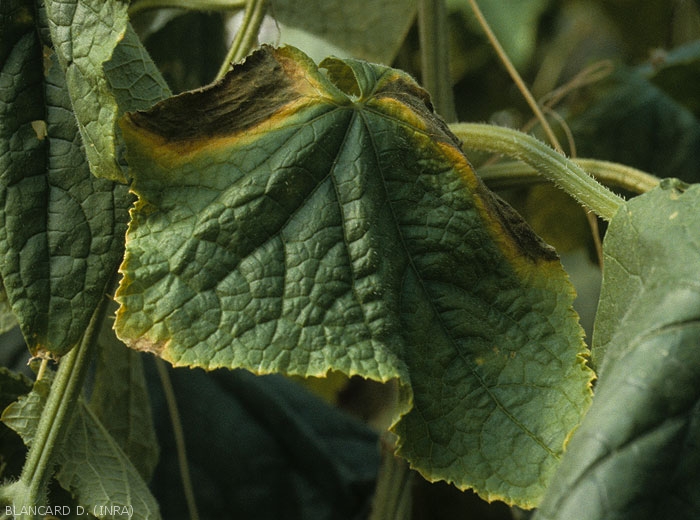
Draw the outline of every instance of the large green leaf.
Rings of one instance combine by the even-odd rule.
[[[58,58],[65,71],[68,90],[82,138],[85,143],[85,152],[92,172],[96,177],[125,182],[123,166],[120,162],[120,140],[116,123],[118,116],[124,111],[146,108],[169,95],[168,87],[143,49],[128,22],[128,2],[117,0],[45,0],[49,27]]]
[[[129,518],[147,520],[160,519],[158,505],[137,470],[116,442],[82,399],[79,403],[70,427],[61,446],[56,450],[58,471],[56,477],[61,486],[70,491],[81,506],[98,518],[108,520]],[[46,379],[38,380],[31,392],[6,408],[2,414],[2,422],[19,434],[27,446],[31,446],[50,389],[52,377],[50,373]]]
[[[327,76],[296,48],[262,48],[214,87],[176,97],[124,119],[123,128],[137,201],[128,233],[122,281],[116,297],[121,306],[115,325],[119,337],[132,347],[153,352],[177,366],[242,367],[258,373],[280,372],[314,377],[335,370],[380,381],[398,379],[401,390],[396,412],[399,449],[428,479],[443,479],[477,489],[486,497],[531,506],[537,502],[559,460],[566,437],[589,404],[591,372],[585,367],[581,330],[571,306],[574,294],[553,250],[544,245],[514,213],[482,186],[446,125],[432,111],[427,94],[402,72],[359,61],[324,60]]]
[[[569,444],[567,453],[537,518],[594,520],[619,519],[697,518],[700,513],[700,421],[700,284],[697,279],[700,259],[700,185],[686,186],[670,179],[653,191],[628,202],[612,220],[604,242],[605,265],[601,298],[594,334],[594,354],[600,377],[591,409]]]
[[[700,222],[697,216],[700,210],[700,202],[697,198],[698,186],[693,185],[687,189],[683,183],[673,179],[662,181],[661,187],[629,201],[626,208],[619,211],[613,225],[609,228],[604,245],[605,267],[600,301],[593,339],[592,358],[599,376],[603,376],[608,365],[615,364],[635,339],[673,323],[690,322],[698,317],[696,308],[692,303],[692,295],[697,289],[695,282],[698,269],[697,259],[700,252]],[[665,304],[665,293],[676,296],[686,292],[690,298],[687,305]],[[641,307],[651,307],[655,310],[645,317]]]
[[[13,312],[1,279],[0,277],[0,335],[10,330],[18,325],[17,320]]]
[[[79,340],[121,257],[130,201],[127,188],[91,176],[66,90],[64,76],[47,41],[40,39],[40,23],[32,17],[34,2],[13,0],[2,4],[2,27],[15,41],[8,42],[0,76],[0,220],[0,273],[10,303],[32,353],[60,355],[68,351]]]

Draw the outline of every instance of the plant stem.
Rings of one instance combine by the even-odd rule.
[[[93,355],[101,324],[106,312],[108,299],[104,298],[98,306],[80,343],[61,359],[30,448],[19,481],[13,485],[13,502],[18,510],[30,511],[40,505],[44,505],[48,484],[53,472],[53,458],[71,421],[73,413],[76,408],[88,366]],[[19,518],[34,518],[31,514]]]
[[[453,122],[457,121],[449,64],[449,48],[447,16],[444,0],[419,0],[418,7],[419,32],[421,53],[421,69],[423,86],[431,95],[432,101],[438,113],[448,122]]]
[[[563,189],[570,195],[605,220],[610,220],[625,200],[600,184],[576,163],[557,152],[541,141],[529,135],[513,129],[484,124],[459,123],[450,125],[451,130],[464,142],[466,148],[500,154],[521,160],[532,167],[539,173]]]
[[[175,8],[205,11],[220,10],[228,10],[239,9],[245,6],[246,0],[141,0],[132,2],[129,8],[129,14],[132,16],[148,10],[166,8]]]
[[[411,492],[413,474],[409,468],[407,462],[394,454],[395,446],[395,435],[387,432],[380,439],[382,458],[377,479],[377,483],[371,512],[367,520],[406,520],[411,518],[412,500]]]
[[[45,358],[41,362],[39,369],[37,373],[36,378],[37,381],[42,379],[43,378],[47,368],[49,361],[49,360]]]
[[[173,387],[165,361],[157,357],[156,365],[164,394],[172,425],[176,446],[177,457],[180,468],[181,478],[186,501],[190,517],[190,520],[199,520],[198,511],[195,498],[187,456],[185,440],[182,424]]]
[[[500,60],[537,118],[540,122],[549,140],[554,148],[560,152],[564,151],[552,129],[533,96],[515,67],[510,60],[497,38],[493,32],[475,0],[469,0],[470,5],[478,21],[485,33],[490,43],[496,52]]]
[[[606,186],[619,188],[639,194],[647,192],[657,186],[660,181],[657,177],[637,169],[617,163],[593,159],[575,158],[571,160]],[[478,168],[478,175],[493,189],[506,189],[534,184],[547,181],[535,169],[528,165],[520,162],[513,162],[509,161],[485,166]]]
[[[217,81],[224,77],[234,63],[241,61],[250,51],[256,44],[258,34],[266,13],[267,7],[267,0],[247,0],[244,16],[241,27],[235,36],[215,80]]]

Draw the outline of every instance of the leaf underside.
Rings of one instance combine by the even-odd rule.
[[[259,374],[272,372],[319,377],[332,370],[382,381],[399,380],[401,391],[395,414],[400,453],[428,478],[451,481],[461,488],[473,487],[485,497],[529,507],[536,505],[561,455],[566,436],[578,423],[589,402],[591,373],[585,366],[581,331],[572,306],[573,292],[553,250],[541,242],[508,206],[493,196],[478,180],[454,137],[433,111],[427,94],[405,73],[355,60],[328,59],[321,63],[325,73],[297,49],[262,47],[215,86],[171,98],[148,111],[129,114],[121,122],[137,199],[128,231],[115,331],[130,347],[154,353],[178,366],[245,368]]]

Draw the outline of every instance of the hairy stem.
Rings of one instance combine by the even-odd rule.
[[[247,0],[244,16],[241,27],[234,38],[227,54],[217,75],[216,80],[220,80],[230,69],[233,64],[242,60],[256,45],[258,34],[266,13],[267,7],[267,0]]]
[[[12,502],[18,510],[29,511],[44,504],[49,481],[53,473],[53,463],[55,452],[59,448],[77,405],[87,369],[96,347],[97,338],[106,312],[108,299],[104,298],[95,311],[80,344],[75,347],[61,359],[57,372],[44,407],[19,481],[11,485],[7,492],[12,495]],[[34,518],[30,514],[20,516],[20,518]]]
[[[431,95],[432,101],[437,111],[448,122],[457,122],[449,65],[449,52],[448,29],[446,9],[444,0],[419,0],[419,8],[418,12],[420,45],[421,51],[421,62],[422,84]]]
[[[460,123],[450,125],[451,130],[464,142],[466,148],[505,155],[522,161],[529,165],[542,175],[563,189],[571,196],[605,220],[610,220],[624,202],[622,198],[612,192],[599,183],[576,163],[534,137],[516,130],[487,124]]]
[[[575,158],[571,160],[606,186],[618,188],[639,194],[647,192],[658,185],[660,181],[657,177],[637,169],[617,163],[593,159]],[[479,176],[493,189],[504,189],[525,186],[547,181],[532,166],[515,161],[510,161],[487,165],[478,169]]]

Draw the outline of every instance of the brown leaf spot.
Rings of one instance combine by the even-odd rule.
[[[155,342],[145,337],[140,337],[136,339],[127,343],[129,347],[139,351],[146,352],[153,354],[159,357],[161,357],[162,352],[167,348],[169,341],[163,341]]]
[[[156,105],[147,111],[133,113],[126,116],[131,125],[161,137],[168,142],[190,142],[228,136],[242,132],[270,118],[285,106],[302,97],[301,86],[296,84],[294,71],[286,69],[289,65],[270,47],[265,46],[252,54],[242,63],[237,65],[218,83],[204,88],[183,93]]]

